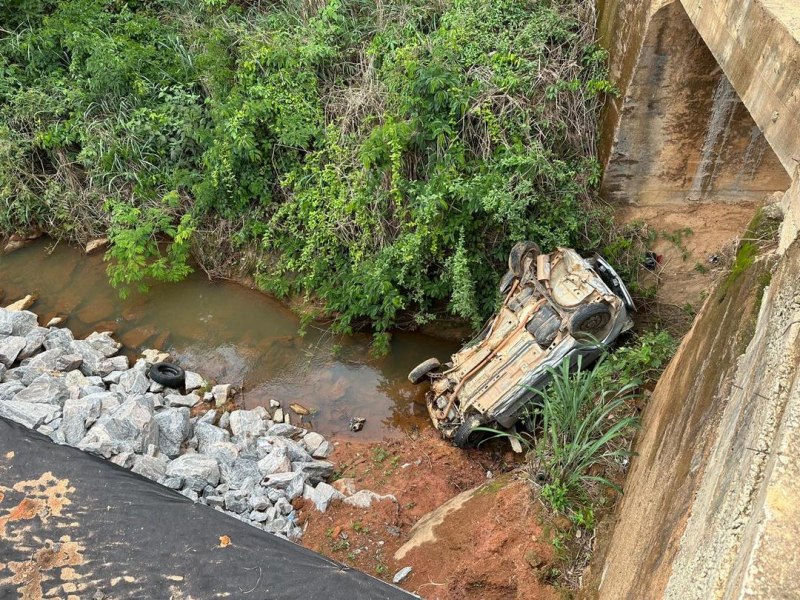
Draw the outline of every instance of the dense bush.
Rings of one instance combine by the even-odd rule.
[[[262,248],[258,280],[277,295],[302,294],[333,318],[339,331],[369,322],[380,335],[402,321],[421,323],[445,312],[476,322],[493,309],[495,284],[508,248],[518,239],[533,239],[546,249],[558,244],[589,248],[598,245],[591,195],[600,171],[594,157],[595,116],[603,94],[611,90],[604,76],[604,53],[593,44],[594,0],[294,0],[230,3],[225,0],[27,0],[0,6],[0,199],[3,203],[0,227],[4,233],[31,226],[80,241],[109,231],[112,281],[121,285],[144,284],[150,278],[174,280],[187,273],[191,247]],[[231,252],[194,252],[211,263]],[[229,229],[237,222],[233,239],[219,240],[215,232]]]

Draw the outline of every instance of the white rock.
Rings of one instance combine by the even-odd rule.
[[[220,465],[232,465],[238,459],[239,451],[234,443],[223,441],[218,441],[206,445],[203,450],[203,453],[215,458]]]
[[[201,454],[193,453],[195,454],[185,454],[170,462],[166,470],[166,477],[182,477],[187,484],[191,483],[191,488],[197,491],[203,489],[207,483],[215,487],[219,482],[220,478],[220,471],[216,460],[212,457]],[[198,488],[196,486],[202,481],[202,485]]]
[[[265,423],[256,411],[244,410],[235,410],[230,413],[230,428],[233,435],[255,438],[263,435],[266,431]]]
[[[313,487],[307,483],[304,487],[303,497],[312,501],[318,511],[325,512],[333,500],[338,499],[344,499],[343,495],[327,483],[322,482]]]
[[[19,423],[29,428],[34,429],[55,419],[61,415],[61,406],[42,403],[21,402],[13,401],[0,402],[0,416]]]
[[[10,367],[16,360],[20,353],[25,347],[27,342],[24,337],[16,336],[8,336],[1,340],[0,341],[0,362],[7,367]]]
[[[288,500],[291,501],[302,494],[305,485],[302,475],[295,473],[288,472],[284,473],[277,473],[267,477],[263,484],[266,487],[284,491]]]
[[[183,406],[191,408],[201,402],[201,398],[196,394],[192,393],[187,395],[173,394],[167,395],[165,398],[166,402],[171,406]]]
[[[190,371],[185,371],[185,387],[186,393],[202,387],[206,385],[206,383],[202,376],[197,373]]]
[[[103,394],[94,394],[80,398],[70,398],[65,401],[63,409],[63,419],[62,428],[64,432],[66,443],[74,446],[78,444],[84,437],[88,428],[94,423],[101,413],[102,402],[100,396]]]
[[[211,393],[217,407],[224,405],[229,399],[232,395],[231,390],[232,386],[229,384],[221,384],[213,386]]]
[[[290,472],[292,468],[291,462],[285,449],[281,448],[275,450],[257,462],[259,470],[263,476],[268,476],[273,474]]]
[[[380,495],[368,490],[361,490],[344,499],[344,503],[353,506],[361,508],[369,508],[374,501],[389,501],[397,502],[396,498],[392,495]]]
[[[100,417],[77,447],[82,449],[99,453],[107,457],[125,450],[141,453],[151,444],[158,444],[158,424],[154,419],[152,403],[140,395],[128,398],[110,413]]]
[[[7,311],[21,311],[25,310],[35,303],[36,299],[35,296],[29,294],[24,297],[16,302],[12,303],[5,307]]]
[[[175,407],[171,408],[167,408],[155,414],[154,418],[159,426],[159,437],[158,441],[159,449],[168,457],[173,458],[179,455],[181,447],[184,441],[189,435],[191,428],[189,417],[189,409],[185,407]]]
[[[318,459],[323,459],[327,458],[333,453],[334,447],[332,443],[326,440],[320,444],[320,446],[312,453],[312,457]]]
[[[195,424],[194,433],[198,440],[198,450],[203,453],[207,447],[216,442],[230,442],[230,436],[229,432],[213,425],[209,423],[199,421]]]
[[[70,393],[66,385],[63,377],[54,377],[45,374],[38,377],[25,389],[19,392],[14,398],[15,401],[50,404],[62,406],[66,400],[70,397]]]
[[[403,581],[413,571],[412,567],[408,566],[400,570],[394,575],[393,579],[393,583],[397,584]]]
[[[168,360],[170,356],[169,353],[164,352],[154,349],[146,349],[140,354],[144,361],[147,365],[151,365],[159,362],[163,362]]]

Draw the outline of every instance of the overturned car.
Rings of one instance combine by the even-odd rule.
[[[600,256],[584,259],[573,249],[560,248],[550,254],[542,254],[532,242],[520,242],[511,250],[508,261],[509,270],[499,284],[505,298],[501,308],[478,336],[458,352],[442,367],[438,359],[432,358],[415,367],[408,376],[414,385],[429,380],[432,386],[426,396],[427,408],[434,424],[443,436],[463,448],[476,445],[485,434],[480,427],[512,428],[523,415],[525,407],[534,395],[533,389],[543,389],[550,380],[549,370],[569,356],[572,366],[577,365],[579,355],[584,366],[594,361],[619,335],[632,327],[633,302],[621,279],[610,265]]]

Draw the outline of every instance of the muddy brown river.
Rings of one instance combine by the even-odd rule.
[[[44,239],[31,246],[0,258],[0,287],[5,293],[6,304],[28,293],[38,294],[38,301],[32,308],[44,323],[55,314],[68,317],[65,324],[81,337],[97,330],[113,331],[131,358],[148,346],[169,351],[183,367],[200,373],[207,378],[242,386],[245,405],[249,408],[279,400],[286,411],[294,401],[314,411],[312,416],[303,418],[305,425],[326,435],[348,436],[367,441],[398,435],[414,427],[429,427],[422,390],[406,381],[407,371],[430,355],[445,359],[458,348],[456,343],[417,334],[399,332],[394,335],[390,355],[376,359],[369,354],[370,335],[334,336],[322,327],[309,326],[305,336],[298,335],[299,319],[280,303],[260,293],[232,283],[212,282],[197,272],[178,284],[157,284],[146,294],[133,293],[123,301],[108,283],[102,254],[86,257],[80,250]],[[366,417],[366,423],[361,433],[351,434],[346,426],[351,417]]]

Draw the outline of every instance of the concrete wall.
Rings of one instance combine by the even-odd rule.
[[[796,0],[681,0],[692,22],[728,78],[783,165],[787,173],[792,173],[800,163],[800,48],[800,2]]]
[[[609,0],[600,6],[599,21],[602,41],[609,50],[612,81],[620,87],[622,95],[610,102],[604,114],[600,148],[605,167],[602,190],[605,197],[611,201],[641,205],[705,201],[727,202],[761,200],[766,193],[787,189],[790,180],[782,165],[679,2],[618,0]]]
[[[608,161],[604,187],[610,198],[628,202],[726,201],[763,195],[765,191],[789,188],[769,210],[784,213],[776,244],[740,276],[722,280],[710,296],[650,399],[611,538],[596,562],[600,598],[673,598],[677,600],[719,598],[800,598],[800,436],[800,119],[800,1],[791,0],[609,0],[601,4],[600,22],[612,60],[612,72],[624,94],[606,110],[604,149]]]
[[[600,598],[672,598],[676,600],[749,597],[762,598],[800,598],[800,554],[795,547],[800,534],[800,271],[800,239],[795,239],[782,254],[763,257],[740,277],[722,282],[710,297],[654,391],[644,415],[643,425],[610,542],[600,566]]]

